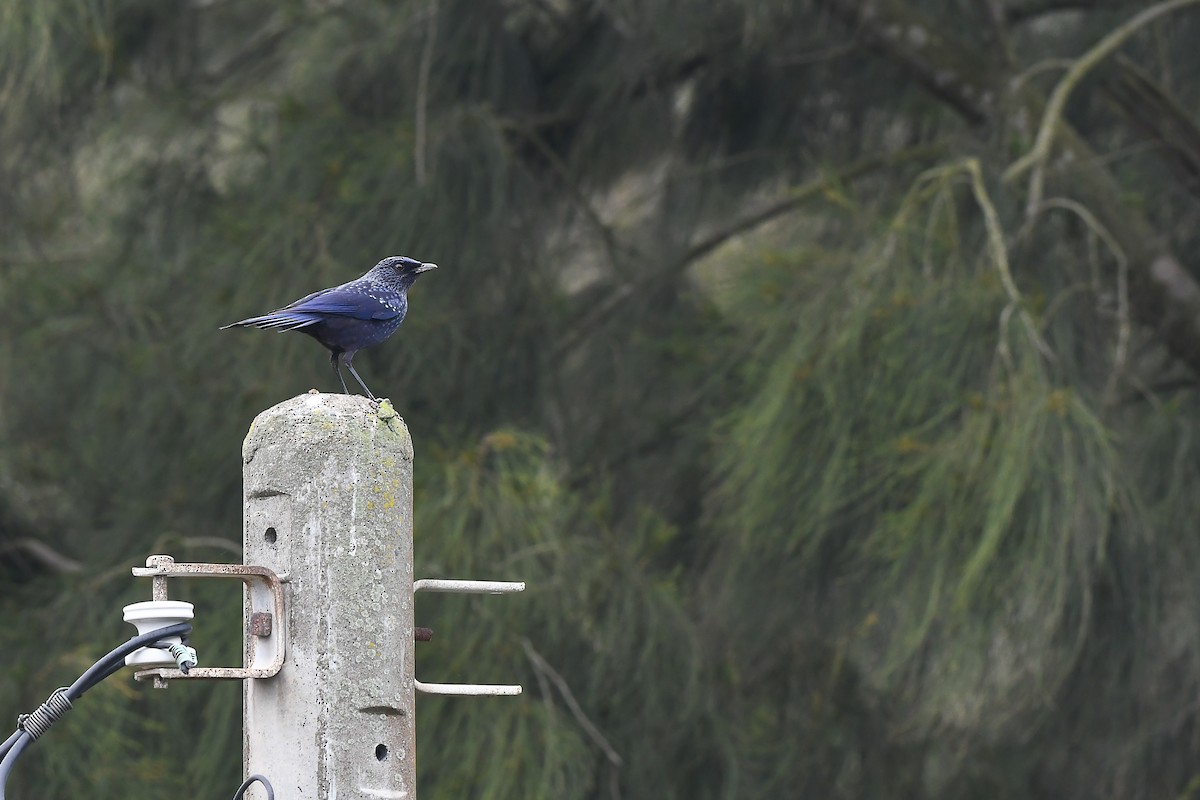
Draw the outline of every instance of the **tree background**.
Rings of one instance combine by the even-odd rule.
[[[355,276],[386,254],[403,253],[443,265],[413,290],[413,311],[396,340],[357,359],[366,380],[403,412],[416,440],[416,573],[528,581],[519,599],[443,598],[420,621],[457,633],[419,648],[420,670],[447,680],[522,681],[519,701],[420,700],[419,773],[423,798],[919,797],[1174,798],[1200,794],[1199,492],[1200,265],[1192,260],[1200,227],[1200,2],[1124,0],[423,0],[419,2],[0,0],[0,618],[0,709],[25,712],[129,633],[117,610],[147,592],[127,571],[155,551],[194,561],[240,558],[240,440],[256,412],[310,388],[333,389],[323,353],[307,338],[216,331],[218,326]],[[221,797],[240,780],[240,687],[186,685],[161,694],[115,679],[98,688],[19,764],[10,796],[151,798],[169,790]],[[187,596],[211,609],[194,636],[210,664],[236,658],[237,591],[196,584]]]

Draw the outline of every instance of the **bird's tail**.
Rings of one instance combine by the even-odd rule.
[[[220,330],[238,327],[252,327],[262,329],[270,329],[280,331],[287,331],[299,329],[316,323],[321,320],[318,316],[301,312],[285,311],[281,310],[264,315],[253,317],[229,324],[221,327]]]

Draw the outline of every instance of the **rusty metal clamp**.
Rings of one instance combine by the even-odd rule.
[[[517,582],[435,579],[421,579],[414,582],[413,589],[414,593],[423,591],[454,593],[503,594],[525,591],[525,582]],[[425,683],[414,678],[415,690],[428,694],[470,696],[513,696],[522,694],[522,686],[516,685]]]
[[[153,600],[167,600],[167,579],[171,577],[215,578],[237,578],[245,584],[249,598],[248,643],[245,647],[247,666],[240,668],[210,667],[193,667],[185,674],[177,669],[157,668],[138,671],[134,677],[138,680],[153,678],[155,687],[165,688],[168,680],[240,680],[248,678],[270,678],[277,674],[284,664],[286,643],[286,621],[281,577],[269,568],[251,565],[204,563],[177,563],[169,555],[155,555],[148,557],[145,568],[135,567],[131,570],[135,577],[151,577]]]

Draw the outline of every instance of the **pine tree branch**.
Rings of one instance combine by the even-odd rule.
[[[1031,214],[1040,205],[1044,187],[1045,167],[1056,130],[1059,126],[1066,101],[1080,81],[1103,60],[1114,52],[1141,28],[1167,14],[1189,6],[1200,4],[1200,0],[1167,0],[1140,13],[1112,31],[1076,61],[1055,87],[1043,113],[1035,143],[1030,152],[1011,165],[1004,174],[1004,181],[1012,181],[1027,171],[1031,171],[1027,200],[1027,207]]]
[[[607,296],[597,302],[589,313],[561,340],[552,357],[553,362],[560,361],[619,308],[625,300],[650,284],[677,277],[698,260],[706,256],[731,239],[785,214],[822,195],[832,187],[855,180],[883,168],[935,157],[944,151],[940,146],[923,146],[893,153],[866,158],[835,173],[820,177],[788,191],[785,196],[763,208],[725,226],[690,246],[682,255],[660,270],[643,273],[636,279],[613,288]]]
[[[919,160],[932,159],[945,152],[945,148],[939,145],[929,145],[910,149],[887,155],[869,157],[849,166],[834,175],[821,177],[788,191],[784,197],[757,211],[735,221],[707,236],[689,248],[675,265],[675,271],[680,271],[713,251],[729,240],[760,226],[771,220],[796,209],[840,183],[849,182],[881,168]]]
[[[1173,356],[1200,375],[1200,284],[1169,249],[1165,238],[1148,220],[1124,203],[1123,192],[1104,162],[1048,102],[1036,89],[1027,82],[1013,88],[1006,102],[1017,116],[1042,120],[1046,144],[1033,150],[1030,167],[1047,148],[1051,133],[1062,156],[1062,166],[1053,173],[1057,193],[1069,197],[1088,209],[1129,258],[1129,294],[1134,319],[1154,329]],[[882,50],[928,86],[921,76],[943,74],[943,86],[972,87],[971,96],[987,96],[993,92],[1008,92],[1014,77],[1003,65],[989,62],[988,55],[955,41],[955,36],[944,28],[936,28],[910,8],[905,0],[868,0],[859,4],[845,0],[820,0],[850,24],[871,30],[874,40],[897,43]],[[1171,0],[1142,12],[1106,37],[1073,67],[1074,80],[1064,78],[1056,92],[1059,102],[1064,102],[1078,78],[1146,22],[1200,0]],[[921,40],[937,44],[919,50],[900,44],[914,19],[920,19]],[[946,100],[948,107],[963,115],[964,93],[958,92],[958,99],[946,99],[946,92],[930,87],[931,93]],[[1007,155],[999,150],[993,154],[996,162]]]

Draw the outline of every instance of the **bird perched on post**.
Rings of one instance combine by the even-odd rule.
[[[313,337],[331,352],[330,360],[344,393],[349,394],[339,366],[343,362],[371,400],[376,399],[353,367],[352,360],[358,350],[381,343],[396,331],[406,316],[408,306],[407,291],[420,274],[437,268],[436,264],[423,262],[403,256],[392,256],[384,259],[358,279],[311,294],[271,313],[242,320],[220,328],[251,327],[281,331],[297,330]]]

